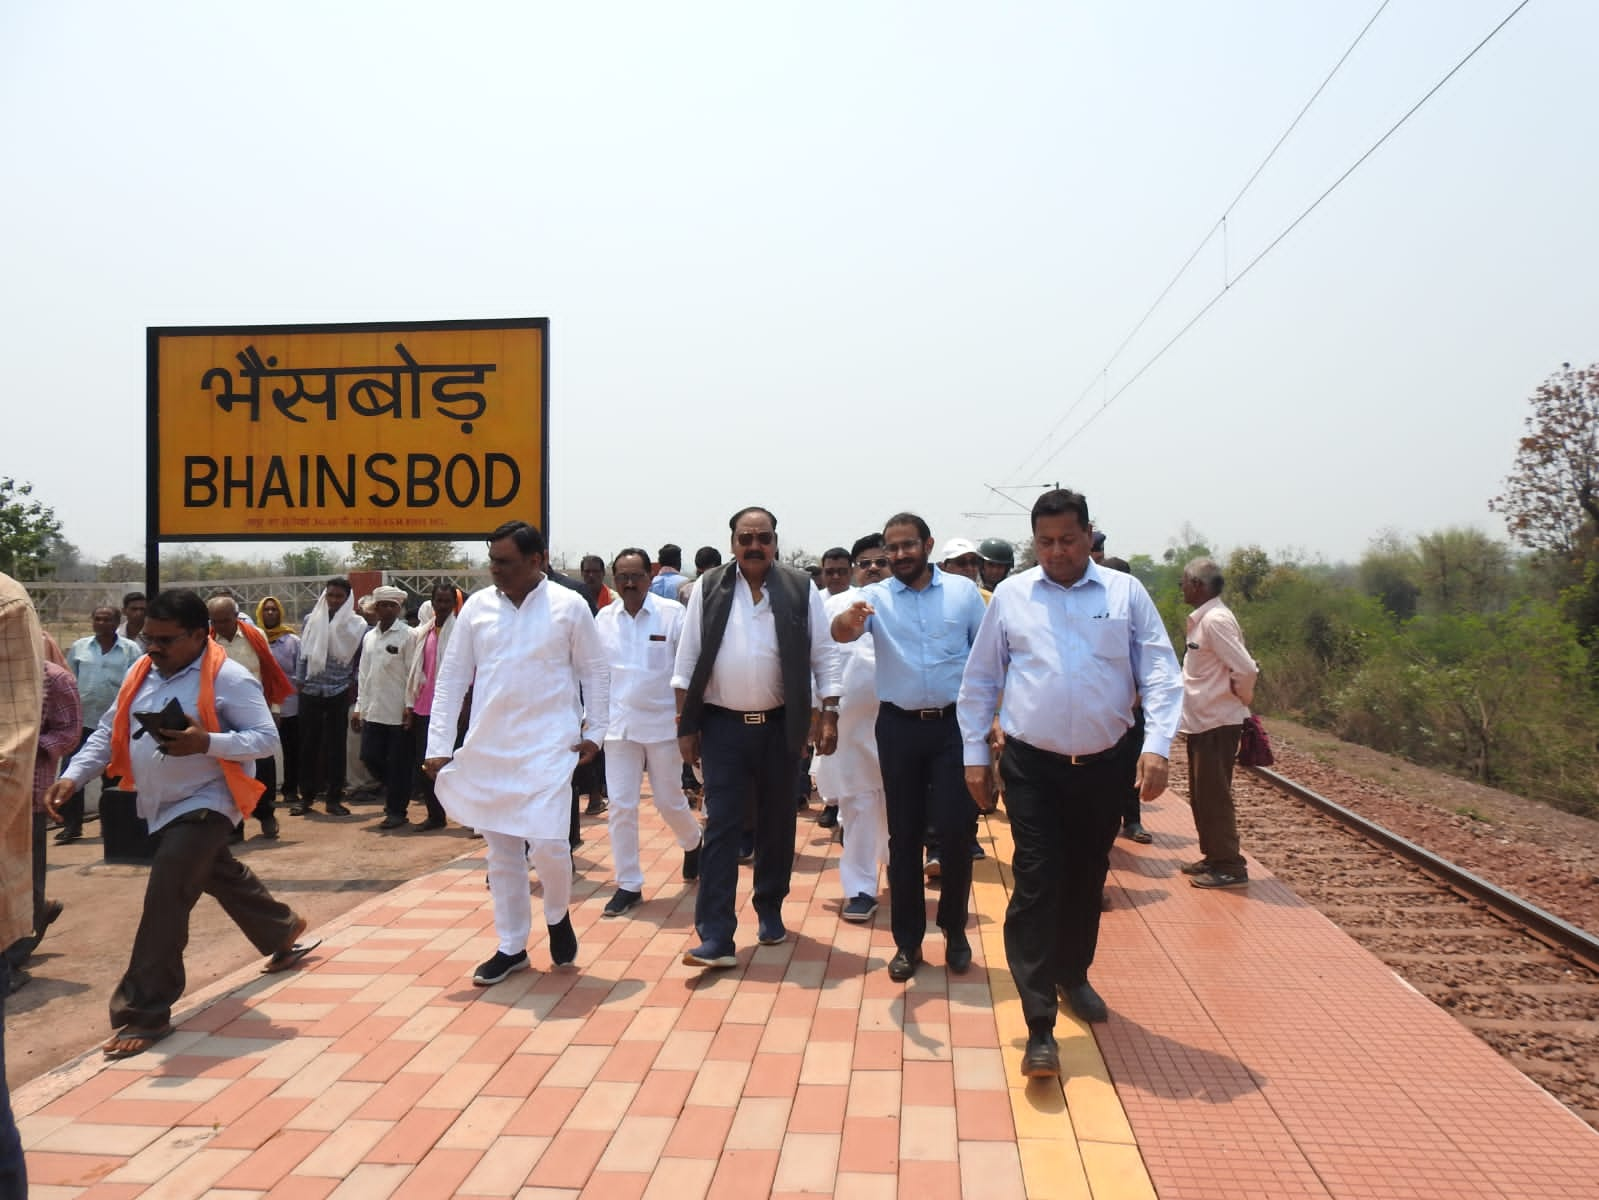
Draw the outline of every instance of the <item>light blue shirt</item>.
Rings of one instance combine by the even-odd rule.
[[[1167,756],[1181,717],[1183,689],[1179,666],[1158,611],[1142,584],[1132,576],[1089,563],[1082,577],[1069,588],[1050,581],[1039,566],[1002,581],[994,593],[966,665],[957,708],[966,765],[986,765],[991,759],[986,739],[1001,692],[1000,725],[1005,734],[1034,747],[1064,755],[1094,754],[1112,748],[1132,725],[1134,700],[1140,697],[1147,717],[1143,751]]]
[[[942,708],[956,701],[968,655],[984,617],[984,604],[977,585],[963,576],[951,575],[934,566],[931,581],[923,590],[913,589],[895,578],[876,582],[863,588],[859,597],[874,606],[864,632],[872,634],[876,665],[876,690],[878,699],[904,709]]]
[[[675,569],[665,568],[653,579],[649,587],[650,592],[663,598],[677,601],[679,588],[685,581],[685,576]]]
[[[125,637],[117,637],[110,651],[103,651],[93,635],[76,640],[67,655],[68,665],[77,682],[84,728],[93,728],[115,700],[126,672],[145,652],[136,642]]]
[[[241,763],[253,777],[255,760],[278,752],[279,737],[261,687],[248,669],[230,660],[221,664],[214,688],[220,731],[211,734],[207,753],[172,758],[158,751],[156,739],[148,733],[131,739],[130,758],[137,791],[137,810],[154,832],[186,813],[201,809],[217,810],[235,824],[242,819],[228,789],[219,760],[226,759]],[[197,724],[202,656],[168,679],[152,668],[131,702],[130,712],[160,711],[174,697]],[[73,758],[61,777],[71,779],[79,788],[104,772],[110,761],[112,729],[115,716],[115,705],[106,711],[82,749]],[[137,722],[132,722],[132,734],[141,732]]]

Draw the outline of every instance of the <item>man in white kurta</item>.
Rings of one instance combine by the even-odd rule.
[[[640,854],[639,811],[643,773],[647,768],[655,806],[684,852],[683,879],[696,880],[702,833],[681,784],[681,760],[676,737],[676,703],[670,679],[683,628],[684,607],[676,601],[650,593],[651,560],[643,549],[631,548],[618,553],[612,567],[618,598],[597,613],[596,624],[611,676],[610,713],[604,756],[609,802],[608,824],[618,888],[601,913],[605,918],[619,917],[641,903],[644,878]]]
[[[591,761],[606,735],[610,676],[591,614],[581,595],[546,581],[545,544],[539,530],[522,522],[508,522],[489,538],[490,572],[496,586],[474,593],[462,606],[435,685],[425,769],[435,777],[437,796],[451,817],[483,834],[487,848],[489,881],[499,945],[496,955],[477,969],[472,982],[487,987],[526,967],[531,914],[526,868],[530,857],[541,881],[552,963],[559,968],[576,962],[577,943],[568,912],[572,880],[569,832],[572,772],[579,761]],[[471,722],[462,746],[454,748],[456,723],[468,686],[474,690]]]
[[[884,794],[875,731],[878,708],[875,680],[875,661],[870,634],[838,647],[843,662],[838,724],[838,743],[834,755],[816,760],[817,791],[830,803],[837,803],[844,834],[839,871],[845,902],[841,915],[850,922],[868,922],[876,912],[881,868],[887,861],[888,835]],[[853,587],[826,600],[826,612],[829,620],[849,607],[859,595],[859,588],[887,577],[890,571],[881,533],[859,538],[851,552],[854,569]]]

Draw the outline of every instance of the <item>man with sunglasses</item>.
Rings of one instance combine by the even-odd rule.
[[[732,562],[703,574],[689,599],[671,683],[677,696],[679,747],[684,762],[703,762],[706,821],[695,922],[701,942],[685,954],[684,963],[715,969],[735,966],[737,843],[746,796],[754,795],[756,811],[753,900],[761,945],[778,945],[787,938],[780,908],[789,891],[797,817],[792,782],[810,733],[813,694],[821,698],[815,752],[830,755],[836,744],[839,686],[838,648],[830,637],[821,594],[806,573],[778,563],[776,518],[765,508],[749,507],[730,518]]]
[[[907,511],[888,518],[883,531],[893,579],[870,585],[831,625],[835,640],[850,643],[867,633],[873,634],[876,693],[880,702],[875,727],[887,809],[892,928],[897,950],[887,969],[893,981],[909,981],[921,963],[926,921],[922,852],[925,831],[931,824],[943,846],[965,846],[974,841],[977,810],[964,782],[960,731],[956,721],[955,703],[967,657],[983,618],[984,604],[975,582],[930,564],[934,541],[924,519]],[[945,865],[936,921],[946,937],[945,964],[958,975],[968,970],[973,956],[966,932],[972,861],[966,854],[951,854]]]

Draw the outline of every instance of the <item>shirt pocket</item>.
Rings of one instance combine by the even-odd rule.
[[[1130,658],[1130,622],[1127,618],[1104,617],[1084,620],[1087,627],[1085,640],[1092,654],[1099,659],[1124,661]]]

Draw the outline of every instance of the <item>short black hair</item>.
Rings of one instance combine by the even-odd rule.
[[[636,556],[642,560],[646,574],[651,570],[652,566],[649,554],[644,549],[636,547],[629,547],[621,550],[614,557],[612,565],[613,574],[617,568],[617,565],[623,557]]]
[[[702,572],[721,565],[723,560],[721,552],[717,548],[710,546],[703,546],[696,552],[694,560],[697,571]]]
[[[657,553],[657,557],[662,566],[671,566],[674,570],[681,571],[682,557],[681,547],[675,544],[668,543],[661,546]]]
[[[733,514],[729,521],[729,530],[735,533],[737,524],[741,518],[752,513],[763,513],[769,520],[774,534],[778,524],[777,519],[771,511],[761,506],[748,506]]]
[[[852,559],[857,559],[863,551],[873,549],[882,549],[886,544],[885,538],[881,532],[873,532],[858,538],[853,544],[851,552]]]
[[[824,552],[821,557],[821,562],[824,564],[830,560],[839,559],[848,561],[852,561],[853,557],[848,550],[842,547],[834,547]]]
[[[122,598],[122,606],[125,607],[129,604],[138,601],[148,601],[147,595],[141,591],[131,591],[124,594]]]
[[[546,543],[544,537],[537,527],[521,520],[512,520],[504,523],[491,532],[485,540],[490,544],[510,537],[523,556],[546,553]]]
[[[909,512],[899,512],[887,519],[884,523],[884,532],[893,525],[906,524],[914,526],[918,531],[920,539],[924,542],[931,539],[932,535],[928,526],[924,519],[917,515]]]
[[[350,581],[347,577],[337,576],[327,580],[324,587],[337,587],[349,594],[353,593],[353,588]]]
[[[108,603],[95,606],[91,611],[91,618],[96,614],[102,611],[106,611],[112,613],[114,617],[120,615],[120,610],[114,605]]]
[[[147,620],[175,621],[184,631],[191,632],[209,628],[209,615],[206,603],[194,589],[169,589],[160,593],[148,604]]]
[[[580,570],[587,569],[591,562],[599,566],[603,570],[605,566],[604,561],[601,557],[595,554],[589,554],[583,556],[580,561]]]
[[[1085,496],[1068,489],[1053,489],[1042,494],[1032,508],[1030,517],[1032,528],[1036,531],[1037,520],[1041,517],[1075,514],[1081,527],[1086,530],[1090,527],[1088,503]]]

